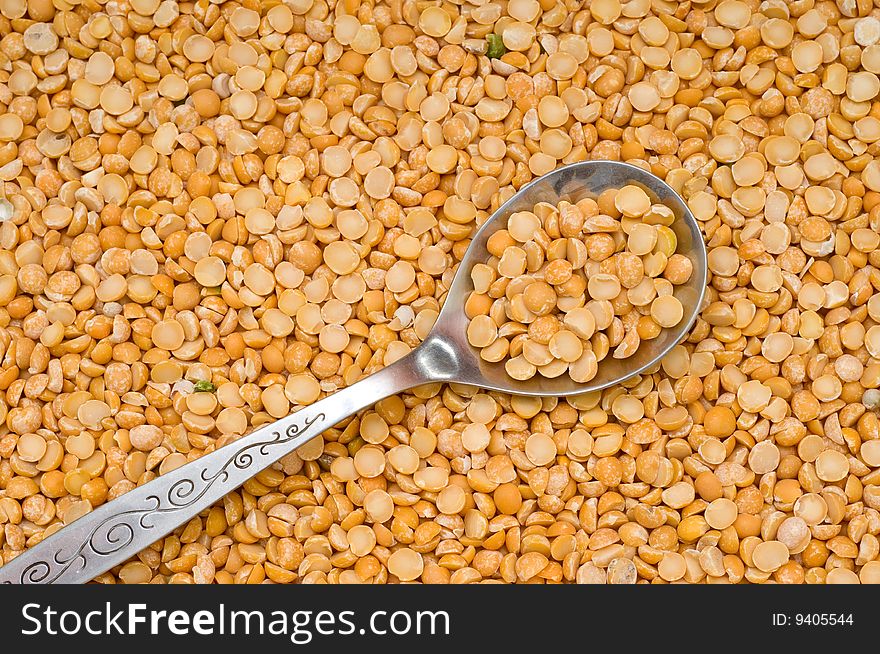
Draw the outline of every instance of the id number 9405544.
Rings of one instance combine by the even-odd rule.
[[[776,613],[772,614],[772,625],[778,627],[815,627],[838,626],[845,627],[854,625],[854,618],[852,613]]]

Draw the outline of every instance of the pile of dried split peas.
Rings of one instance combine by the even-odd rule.
[[[474,229],[519,188],[560,165],[586,159],[624,160],[646,167],[677,189],[700,222],[710,252],[707,302],[689,338],[652,371],[618,387],[565,400],[523,398],[440,384],[388,399],[323,435],[100,580],[107,583],[682,582],[877,583],[880,570],[880,10],[867,0],[736,0],[671,2],[667,0],[277,0],[230,2],[155,0],[3,0],[0,7],[0,553],[5,562],[104,502],[324,396],[405,355],[429,332]]]
[[[505,371],[512,379],[553,378],[565,375],[582,384],[596,378],[599,363],[607,357],[626,359],[637,353],[642,341],[654,340],[666,329],[681,324],[685,309],[674,293],[675,285],[685,284],[693,274],[693,263],[688,255],[678,253],[677,235],[669,226],[676,220],[672,209],[665,204],[652,202],[645,190],[635,184],[603,191],[596,199],[587,196],[574,204],[563,200],[556,206],[542,201],[531,210],[510,214],[505,226],[487,238],[488,263],[476,263],[469,272],[474,288],[465,302],[468,344],[481,350],[479,356],[490,363],[504,361]]]

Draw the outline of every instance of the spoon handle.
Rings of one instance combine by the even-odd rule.
[[[262,470],[344,419],[384,398],[429,381],[414,352],[376,373],[284,418],[259,428],[247,435],[133,490],[81,517],[0,567],[0,583],[11,584],[83,583],[122,563],[204,510]]]

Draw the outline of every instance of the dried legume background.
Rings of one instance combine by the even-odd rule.
[[[3,0],[0,9],[0,390],[0,544],[6,561],[93,508],[402,357],[427,335],[474,229],[520,186],[561,164],[587,159],[620,159],[646,166],[681,192],[706,232],[711,278],[706,305],[689,338],[653,372],[601,393],[539,401],[441,384],[387,399],[303,448],[100,581],[173,583],[526,582],[879,582],[880,518],[880,250],[880,103],[880,11],[868,1],[477,0],[473,2],[314,0],[224,2]]]

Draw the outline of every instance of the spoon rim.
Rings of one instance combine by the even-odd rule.
[[[442,381],[524,396],[543,397],[554,396],[565,397],[600,391],[628,380],[655,366],[670,352],[684,341],[698,317],[706,296],[708,279],[708,253],[700,224],[680,194],[668,183],[648,170],[626,162],[602,160],[589,160],[567,164],[529,182],[495,210],[471,237],[471,241],[458,267],[434,325],[422,344],[447,360],[433,371],[431,375]],[[642,183],[656,196],[656,192],[639,177],[645,178],[677,200],[681,216],[676,215],[675,221],[683,220],[687,229],[693,237],[688,257],[694,264],[692,276],[698,283],[687,281],[698,288],[696,299],[685,306],[685,315],[677,326],[671,329],[675,336],[646,362],[620,376],[597,383],[580,383],[570,380],[572,388],[540,389],[541,381],[555,381],[537,374],[528,380],[514,380],[504,373],[509,385],[500,384],[486,378],[480,369],[480,364],[490,364],[480,359],[479,350],[467,342],[466,331],[469,320],[464,312],[464,303],[473,288],[469,274],[474,265],[482,262],[478,257],[478,246],[486,232],[494,232],[504,227],[496,227],[498,221],[507,219],[516,211],[510,207],[517,204],[538,185],[551,183],[571,172],[586,168],[612,168],[632,173],[632,181]],[[430,357],[420,357],[426,365],[431,365]],[[488,260],[489,256],[483,244],[482,250]],[[503,361],[492,365],[504,365]]]

